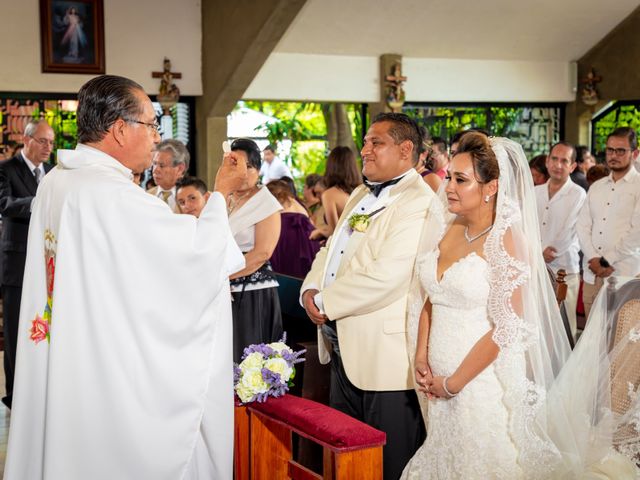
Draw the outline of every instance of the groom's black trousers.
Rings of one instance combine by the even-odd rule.
[[[351,416],[387,434],[386,444],[383,449],[383,460],[384,480],[398,480],[406,464],[425,440],[425,431],[417,397],[414,390],[399,391],[364,391],[354,386],[349,380],[344,370],[340,355],[333,350],[331,358],[330,406]]]

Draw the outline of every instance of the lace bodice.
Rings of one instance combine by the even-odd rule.
[[[422,284],[428,294],[432,305],[438,305],[467,310],[467,309],[486,308],[489,291],[489,284],[487,279],[488,267],[486,260],[474,252],[469,254],[453,263],[443,274],[442,278],[438,281],[436,277],[439,251],[437,250],[424,257],[419,267],[419,273]]]

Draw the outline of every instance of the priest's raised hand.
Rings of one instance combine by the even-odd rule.
[[[231,193],[242,188],[247,181],[247,158],[245,152],[239,150],[235,151],[224,153],[223,161],[216,175],[214,191],[220,192],[223,196],[227,197]]]

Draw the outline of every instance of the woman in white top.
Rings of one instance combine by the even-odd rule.
[[[244,348],[251,344],[276,341],[281,338],[283,331],[281,313],[277,289],[278,285],[270,265],[269,260],[277,244],[280,235],[281,221],[279,211],[283,209],[280,204],[267,188],[258,185],[261,162],[260,150],[253,140],[237,139],[231,144],[231,150],[246,157],[247,169],[247,182],[242,188],[228,197],[229,222],[234,239],[245,256],[246,267],[230,276],[233,301],[232,306],[234,329],[234,362],[240,362]]]

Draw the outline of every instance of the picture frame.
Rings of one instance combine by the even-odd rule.
[[[105,73],[103,0],[40,0],[42,73],[99,74]]]

